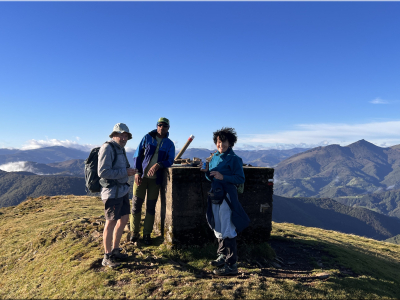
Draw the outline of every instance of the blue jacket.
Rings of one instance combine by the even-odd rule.
[[[209,165],[209,170],[206,174],[207,179],[212,181],[212,189],[222,188],[230,197],[230,201],[226,199],[225,200],[228,204],[232,212],[231,220],[235,227],[237,232],[239,232],[246,228],[249,224],[250,220],[240,203],[238,199],[237,189],[235,184],[239,184],[244,183],[245,179],[243,167],[242,159],[235,154],[230,147],[226,152],[221,154],[218,152],[214,155]],[[206,215],[207,221],[212,230],[215,226],[214,216],[212,210],[212,204],[209,198]],[[218,171],[224,176],[223,180],[214,179],[209,173],[211,171]]]
[[[209,164],[209,170],[206,174],[206,178],[211,181],[214,177],[210,176],[210,171],[217,171],[223,175],[223,179],[222,181],[233,184],[241,184],[245,182],[245,177],[243,169],[243,164],[242,159],[235,154],[232,148],[228,148],[228,150],[221,154],[217,151],[213,156]]]
[[[154,154],[157,147],[157,142],[156,138],[157,130],[153,130],[144,136],[136,150],[133,159],[133,168],[136,168],[143,178],[144,175],[144,171],[148,165],[151,159]],[[170,133],[167,133],[166,137],[162,139],[159,149],[157,162],[160,166],[160,168],[157,172],[156,184],[161,184],[163,177],[163,168],[168,168],[173,164],[175,155],[175,148],[174,144],[168,137]]]

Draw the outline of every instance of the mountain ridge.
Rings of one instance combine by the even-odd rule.
[[[89,151],[84,151],[62,146],[53,146],[36,149],[26,150],[20,150],[0,149],[0,165],[10,164],[20,162],[27,162],[48,165],[46,166],[59,168],[62,172],[77,175],[81,172],[77,169],[72,170],[72,166],[63,169],[63,162],[75,160],[85,160],[89,155]],[[282,150],[273,149],[265,150],[234,150],[242,159],[244,163],[262,167],[271,167],[294,154],[307,150],[303,148],[292,148],[294,149]],[[196,157],[204,159],[210,156],[216,150],[211,150],[203,148],[188,148],[184,153],[182,158],[191,158]],[[130,164],[133,165],[133,156],[136,150],[127,151],[127,157]],[[40,169],[48,169],[48,171],[38,171],[38,173],[47,174],[51,174],[56,171],[43,166],[36,166]],[[177,155],[178,151],[174,154]]]
[[[382,148],[364,140],[360,140],[347,146],[341,146],[336,144],[323,147],[317,147],[301,153],[292,156],[280,162],[275,168],[275,178],[277,179],[275,187],[276,194],[283,196],[296,197],[327,197],[332,198],[344,196],[351,196],[369,193],[376,191],[380,189],[394,188],[396,185],[400,187],[400,145]]]

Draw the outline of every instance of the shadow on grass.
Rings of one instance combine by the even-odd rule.
[[[269,242],[257,245],[253,244],[238,243],[239,269],[238,279],[247,279],[256,274],[261,277],[282,280],[292,280],[306,286],[311,285],[315,293],[326,294],[328,290],[332,290],[334,295],[350,294],[357,298],[371,296],[396,298],[400,293],[400,278],[398,274],[400,264],[388,258],[374,256],[367,252],[350,245],[345,246],[336,242],[322,241],[311,241],[297,236],[284,237],[272,236]],[[150,247],[145,245],[139,240],[138,244],[126,243],[125,247],[130,256],[117,270],[132,272],[132,274],[143,275],[165,274],[176,278],[185,277],[189,273],[200,279],[216,279],[208,262],[216,258],[217,242],[209,243],[202,246],[194,245],[190,246],[186,245],[171,248],[164,244],[164,239],[160,236],[152,239],[153,243]],[[108,270],[101,265],[102,258],[91,263],[90,269],[95,272],[103,272]],[[278,262],[270,255],[274,249],[280,261],[277,265],[271,267],[271,262]],[[322,287],[315,284],[319,282],[329,282],[329,289],[325,283]]]
[[[354,291],[355,295],[360,295],[375,294],[380,297],[398,298],[400,294],[400,278],[399,274],[400,264],[393,261],[393,259],[375,256],[372,251],[366,251],[351,245],[338,244],[333,242],[325,241],[312,241],[299,238],[292,239],[292,237],[275,237],[273,236],[269,242],[276,252],[277,256],[281,258],[284,262],[279,268],[262,270],[262,274],[266,276],[282,279],[289,279],[308,282],[316,280],[322,280],[336,283],[330,287],[338,292],[341,290]],[[315,268],[312,264],[319,263],[320,265]],[[290,266],[288,262],[296,262]],[[321,275],[315,274],[316,272],[320,272]],[[321,274],[324,270],[329,271]]]

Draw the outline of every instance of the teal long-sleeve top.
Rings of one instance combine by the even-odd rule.
[[[209,164],[209,170],[206,174],[206,178],[211,181],[212,181],[214,177],[210,175],[210,171],[217,171],[223,175],[223,179],[222,181],[233,184],[241,184],[245,182],[245,177],[243,169],[243,164],[242,159],[235,154],[233,150],[229,147],[227,151],[221,154],[217,151],[213,156]]]

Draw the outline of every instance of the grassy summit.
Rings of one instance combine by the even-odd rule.
[[[208,261],[215,257],[216,244],[210,244],[200,247],[184,247],[180,249],[171,249],[162,243],[161,237],[157,237],[153,246],[148,247],[138,244],[123,243],[123,247],[132,257],[117,270],[101,267],[102,252],[103,204],[97,198],[84,196],[55,196],[31,199],[16,206],[0,209],[0,298],[22,299],[27,298],[218,298],[361,298],[394,298],[400,296],[400,246],[352,235],[283,223],[274,223],[270,244],[276,253],[276,257],[268,244],[256,245],[239,244],[239,276],[224,278],[214,277]],[[122,236],[125,242],[127,233]]]

